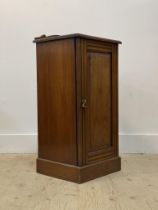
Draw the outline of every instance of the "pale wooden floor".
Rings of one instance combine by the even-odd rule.
[[[35,155],[26,155],[0,154],[0,210],[115,210],[158,210],[158,155],[122,155],[122,171],[79,185],[74,183],[68,182],[38,174],[35,171]]]

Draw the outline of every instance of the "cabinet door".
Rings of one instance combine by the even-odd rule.
[[[117,117],[117,78],[117,45],[107,44],[99,42],[85,41],[84,48],[84,63],[82,87],[83,87],[82,97],[83,121],[83,140],[85,143],[85,163],[90,163],[109,158],[113,157],[117,155],[117,142],[118,138]]]

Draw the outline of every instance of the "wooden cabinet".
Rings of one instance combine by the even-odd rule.
[[[121,162],[118,152],[118,47],[119,41],[79,34],[70,34],[72,35],[54,36],[43,36],[35,38],[37,53],[37,67],[38,101],[38,147],[37,170],[40,173],[67,180],[80,183],[120,170],[121,166]]]

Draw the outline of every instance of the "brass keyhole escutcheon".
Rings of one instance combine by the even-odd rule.
[[[87,109],[87,105],[86,105],[87,103],[87,99],[85,98],[82,99],[81,107],[85,109],[86,107]]]

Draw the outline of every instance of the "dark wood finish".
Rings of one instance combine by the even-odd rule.
[[[84,57],[84,66],[85,78],[84,78],[86,85],[86,95],[88,106],[88,108],[85,113],[85,131],[86,153],[86,163],[96,162],[97,160],[101,160],[107,158],[115,157],[117,148],[118,135],[117,124],[115,120],[117,117],[116,109],[117,111],[117,103],[114,101],[117,101],[117,84],[115,78],[116,73],[117,75],[117,68],[115,68],[115,55],[114,51],[113,44],[103,44],[92,41],[86,41],[85,46],[86,49]]]
[[[80,38],[94,40],[99,41],[103,41],[109,43],[107,42],[112,43],[110,42],[114,43],[119,44],[123,43],[117,40],[115,40],[104,38],[93,36],[83,34],[77,33],[73,33],[75,34],[61,35],[55,35],[47,36],[44,34],[40,36],[35,38],[33,42],[40,43],[40,42],[44,42],[56,40],[74,38]]]
[[[38,44],[37,46],[38,86],[38,112],[39,110],[38,120],[39,124],[38,125],[39,143],[38,147],[39,157],[41,158],[77,165],[76,144],[76,103],[75,96],[76,98],[75,87],[75,53],[74,42],[73,38],[68,40],[63,40]]]
[[[44,35],[37,37],[34,41],[37,45],[37,69],[38,91],[38,148],[37,171],[44,174],[79,183],[120,170],[121,164],[118,154],[118,47],[119,41],[78,34],[60,36],[56,35],[47,37]]]
[[[91,164],[82,166],[82,167],[71,165],[61,163],[43,159],[38,158],[37,161],[37,172],[41,173],[45,175],[51,176],[69,181],[75,182],[78,183],[83,183],[90,180],[109,174],[115,172],[119,171],[121,167],[121,161],[120,157],[116,157],[106,160],[100,161],[96,163]]]

